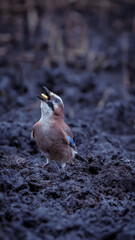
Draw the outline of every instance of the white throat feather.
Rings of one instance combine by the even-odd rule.
[[[41,110],[41,116],[40,120],[43,124],[48,125],[51,117],[53,113],[53,111],[48,105],[48,104],[42,101],[41,102],[41,106],[40,104]]]

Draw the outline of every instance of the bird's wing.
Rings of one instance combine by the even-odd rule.
[[[76,149],[76,147],[75,142],[73,136],[73,134],[70,128],[69,127],[65,129],[64,130],[64,134],[67,142],[75,151]]]
[[[75,142],[73,136],[73,134],[69,126],[65,123],[58,124],[56,128],[56,124],[54,122],[51,126],[51,130],[54,134],[55,131],[55,137],[57,136],[59,139],[60,135],[62,139],[65,144],[67,144],[76,151],[76,147]]]
[[[66,123],[64,127],[64,133],[65,131],[66,135],[71,137],[72,138],[73,138],[73,134],[70,128]]]
[[[77,147],[76,146],[73,138],[69,136],[67,136],[69,145],[73,148],[73,149]]]

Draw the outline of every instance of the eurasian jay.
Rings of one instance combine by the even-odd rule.
[[[50,161],[55,161],[61,164],[62,168],[64,168],[67,162],[74,159],[75,155],[77,154],[76,147],[73,137],[73,134],[69,126],[65,123],[64,118],[64,105],[62,99],[57,95],[51,92],[45,87],[43,87],[45,92],[45,94],[42,93],[40,97],[39,95],[38,97],[41,101],[40,108],[41,106],[41,117],[39,121],[35,124],[32,131],[31,136],[34,137],[39,148],[45,155],[46,159],[46,163],[44,166],[48,165]]]

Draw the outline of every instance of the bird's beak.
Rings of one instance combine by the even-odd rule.
[[[51,99],[51,95],[50,92],[47,87],[43,86],[44,92],[45,92],[45,96],[49,97],[48,98],[49,101]]]
[[[50,100],[51,98],[50,92],[44,85],[43,87],[45,94],[43,93],[42,92],[41,96],[36,96],[41,100],[47,102],[47,100]]]

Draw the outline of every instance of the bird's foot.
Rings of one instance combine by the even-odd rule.
[[[49,164],[49,160],[48,158],[46,162],[43,166],[43,168],[46,168]]]
[[[46,168],[49,164],[49,163],[46,163],[41,167]]]
[[[61,166],[63,171],[64,170],[65,170],[66,163],[62,163]]]

